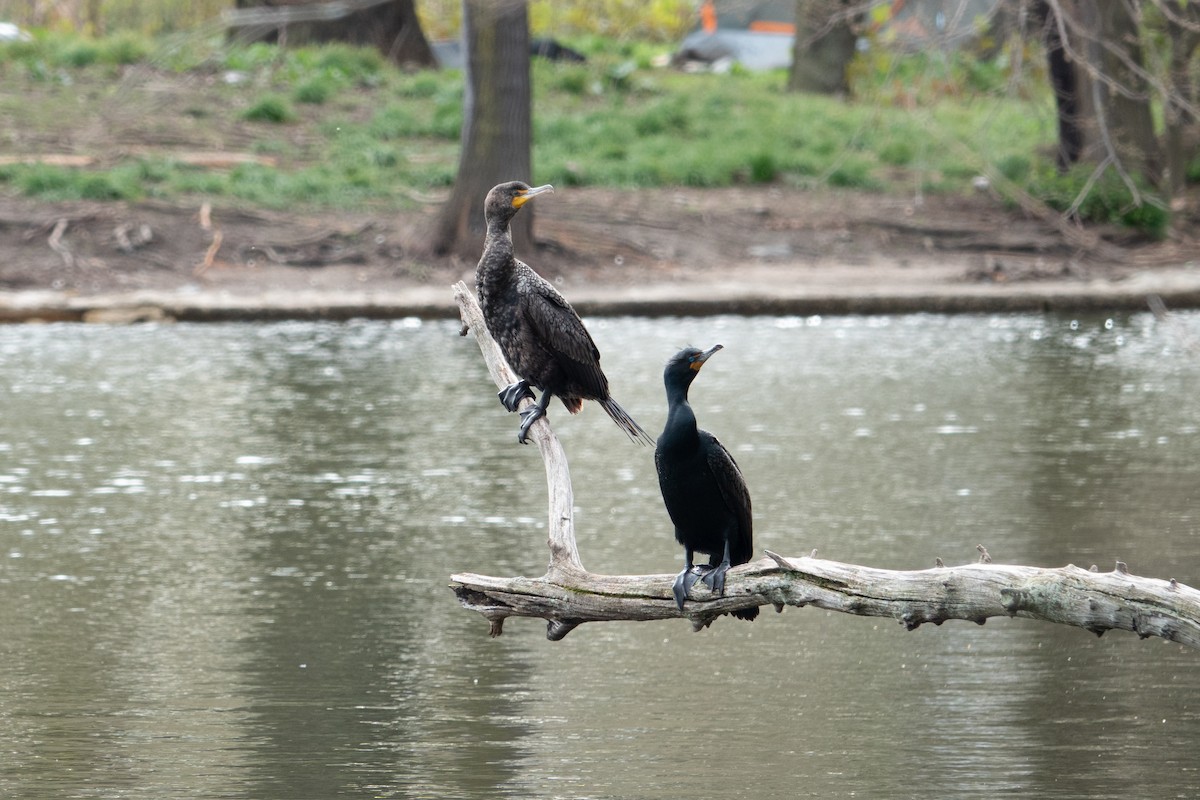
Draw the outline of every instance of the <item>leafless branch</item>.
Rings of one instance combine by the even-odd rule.
[[[672,598],[672,575],[606,576],[585,571],[574,538],[571,482],[560,443],[543,417],[530,430],[545,460],[550,499],[549,542],[552,557],[545,576],[499,578],[466,573],[451,575],[451,587],[462,605],[488,618],[492,637],[500,635],[509,616],[545,618],[548,638],[556,641],[584,622],[687,618],[696,631],[705,628],[720,616],[735,610],[772,604],[779,612],[786,606],[811,606],[850,614],[891,618],[911,631],[925,623],[939,624],[953,618],[982,624],[991,617],[1019,617],[1075,626],[1100,634],[1113,629],[1130,630],[1143,637],[1156,636],[1200,649],[1200,592],[1181,583],[1134,576],[1121,561],[1109,574],[1072,566],[1054,569],[992,563],[986,548],[978,545],[979,563],[948,567],[939,559],[935,568],[913,571],[886,570],[817,559],[815,550],[809,557],[789,558],[768,551],[763,559],[733,568],[728,575],[725,596],[713,596],[699,583],[681,612]],[[479,306],[461,281],[453,290],[463,321],[462,335],[473,332],[495,384],[501,388],[515,379],[485,328]]]
[[[1110,91],[1130,98],[1143,100],[1147,98],[1146,92],[1136,90],[1113,77],[1080,47],[1079,43],[1091,43],[1115,56],[1130,73],[1143,81],[1163,98],[1168,100],[1194,117],[1200,118],[1200,111],[1190,99],[1164,82],[1130,57],[1128,50],[1113,42],[1103,40],[1091,35],[1081,23],[1065,10],[1059,0],[1047,0],[1064,51],[1072,61],[1085,66],[1094,84],[1101,84]],[[1120,0],[1105,0],[1115,2]]]
[[[47,241],[48,246],[61,257],[68,268],[75,266],[75,258],[71,251],[62,240],[69,223],[66,218],[60,218],[56,223]]]

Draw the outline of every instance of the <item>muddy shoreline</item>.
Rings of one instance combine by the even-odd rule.
[[[538,249],[520,256],[555,284],[585,315],[832,314],[1128,311],[1146,308],[1151,295],[1175,309],[1200,307],[1200,247],[1179,237],[1162,242],[1138,241],[1119,229],[1089,229],[1096,246],[1089,250],[1059,224],[1006,207],[988,195],[916,198],[859,192],[809,192],[772,186],[713,190],[685,189],[628,190],[573,188],[557,192],[537,209]],[[422,244],[435,210],[428,206],[406,211],[302,213],[157,203],[49,203],[0,197],[0,321],[108,322],[455,317],[451,283],[472,282],[473,260],[430,256]]]

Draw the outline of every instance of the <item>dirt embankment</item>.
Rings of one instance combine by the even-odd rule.
[[[818,313],[932,310],[1143,308],[1149,295],[1160,295],[1169,307],[1200,307],[1200,247],[1185,235],[1160,243],[1139,242],[1116,230],[1077,232],[1053,219],[1005,209],[991,196],[913,198],[858,192],[813,192],[768,187],[713,190],[669,189],[650,190],[566,189],[540,201],[536,211],[540,247],[520,256],[549,278],[585,313],[678,313],[741,312]],[[193,319],[453,315],[449,283],[471,277],[473,262],[425,257],[419,244],[434,212],[317,215],[153,204],[91,203],[52,204],[0,197],[0,319]]]

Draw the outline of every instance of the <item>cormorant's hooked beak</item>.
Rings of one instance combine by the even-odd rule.
[[[710,357],[723,348],[722,344],[716,344],[711,348],[694,357],[690,365],[691,369],[698,372],[703,365]]]
[[[548,184],[520,191],[513,199],[512,202],[513,207],[518,209],[524,205],[528,200],[537,195],[545,193],[553,193],[553,185]]]

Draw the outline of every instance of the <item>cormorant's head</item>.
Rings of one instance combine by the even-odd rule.
[[[706,351],[693,347],[684,348],[668,361],[664,371],[664,382],[667,386],[676,385],[689,386],[696,376],[705,362],[724,346],[718,344]]]
[[[507,223],[526,202],[539,194],[553,192],[553,187],[549,185],[534,187],[520,181],[513,181],[497,185],[490,190],[485,200],[485,219]]]

